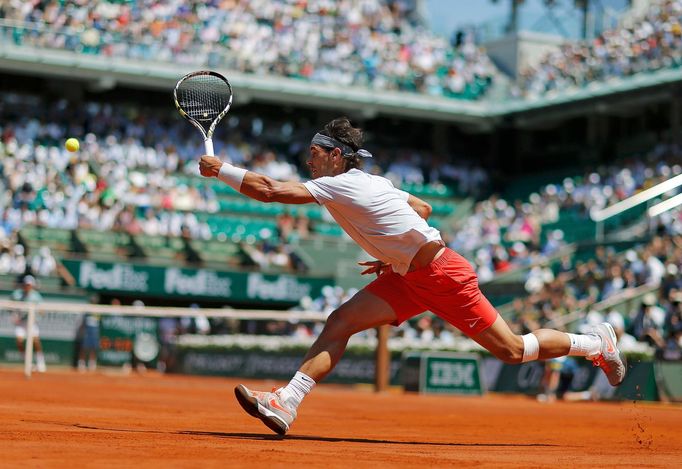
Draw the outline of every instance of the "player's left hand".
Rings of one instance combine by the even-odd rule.
[[[205,155],[200,158],[199,165],[200,174],[205,177],[217,177],[219,173],[221,167],[223,163],[221,160],[213,156]]]
[[[384,264],[382,261],[377,260],[373,261],[368,261],[360,262],[357,264],[368,268],[361,272],[361,275],[372,274],[374,273],[378,276],[387,271],[391,268],[390,264]]]

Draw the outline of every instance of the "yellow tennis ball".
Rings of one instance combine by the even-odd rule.
[[[75,138],[70,138],[66,140],[65,145],[66,149],[70,152],[75,152],[79,150],[79,141]]]

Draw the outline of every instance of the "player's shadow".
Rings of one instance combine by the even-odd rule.
[[[102,427],[80,424],[50,422],[58,425],[71,426],[82,429],[122,432],[187,435],[244,440],[261,440],[274,441],[278,440],[330,442],[365,443],[391,445],[415,445],[465,447],[556,447],[560,445],[541,443],[484,443],[439,442],[423,441],[403,441],[380,439],[337,437],[327,437],[307,435],[289,435],[283,436],[271,434],[253,433],[235,433],[188,430],[174,431],[139,429],[129,429]]]
[[[468,443],[446,442],[412,441],[402,441],[379,439],[336,437],[330,437],[299,435],[289,435],[283,436],[270,434],[250,433],[233,433],[219,432],[197,431],[178,431],[177,434],[181,434],[199,436],[211,436],[221,438],[252,440],[289,440],[331,442],[365,443],[376,444],[447,446],[470,447],[552,447],[560,445],[540,443]]]

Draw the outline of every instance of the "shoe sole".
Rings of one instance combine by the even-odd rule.
[[[623,354],[617,346],[617,337],[613,328],[610,323],[603,323],[600,325],[604,326],[607,331],[612,343],[614,348],[618,351],[618,355],[625,369],[625,373],[623,375],[623,379],[619,382],[615,384],[609,383],[613,386],[619,386],[624,380],[627,373],[627,361]]]
[[[258,403],[256,398],[251,396],[245,386],[241,385],[237,385],[234,390],[237,401],[248,414],[262,421],[266,426],[279,435],[284,436],[288,430],[289,426],[275,415],[263,415],[260,410],[268,411]]]
[[[623,379],[616,385],[619,386],[624,381],[627,374],[628,365],[627,360],[623,354],[619,349],[619,357],[625,369],[625,374],[624,372]]]

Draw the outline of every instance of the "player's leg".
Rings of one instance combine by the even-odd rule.
[[[329,316],[322,332],[306,354],[299,370],[317,382],[323,379],[336,365],[344,352],[349,338],[355,333],[379,326],[396,322],[396,314],[388,303],[381,298],[365,290],[361,290],[352,298],[342,305]]]
[[[85,346],[85,342],[82,342],[80,349],[78,353],[78,358],[77,365],[78,371],[83,372],[87,370],[86,366],[86,362],[87,350]]]
[[[15,338],[17,346],[18,351],[23,354],[25,351],[26,329],[23,323],[15,325]]]
[[[91,348],[89,351],[88,356],[88,367],[89,371],[95,371],[97,368],[97,353],[95,348]]]
[[[498,358],[508,363],[518,363],[541,359],[548,359],[566,355],[586,357],[602,368],[613,386],[621,383],[625,374],[625,365],[616,346],[616,337],[612,327],[606,323],[596,326],[591,334],[571,334],[549,329],[541,329],[522,336],[514,334],[505,321],[480,291],[476,275],[471,266],[464,258],[452,250],[447,249],[440,257],[432,262],[430,269],[408,273],[408,281],[411,289],[424,305],[432,311],[458,328]]]
[[[530,334],[533,338],[517,335],[511,330],[505,320],[499,314],[491,326],[478,334],[471,336],[471,338],[504,362],[513,364],[538,359],[542,360],[567,355],[570,349],[571,343],[568,334],[559,331],[548,329],[539,329]],[[601,342],[593,337],[588,338],[597,354]],[[537,341],[537,345],[533,342]]]
[[[327,320],[325,327],[307,353],[300,368],[288,385],[274,392],[261,392],[251,390],[242,385],[235,387],[235,394],[240,404],[249,414],[262,420],[269,428],[280,434],[285,434],[296,417],[298,407],[303,399],[312,389],[317,382],[325,377],[335,366],[345,351],[349,338],[355,333],[382,325],[393,323],[397,320],[397,315],[386,301],[365,289],[363,289],[332,313]]]
[[[37,334],[33,339],[34,348],[35,352],[36,368],[38,372],[46,372],[46,364],[45,357],[43,352],[42,345],[40,338]]]
[[[514,334],[502,317],[498,314],[482,294],[481,301],[473,308],[468,308],[467,315],[480,315],[485,318],[493,314],[497,315],[492,325],[480,332],[470,337],[502,361],[513,364],[537,360],[549,359],[567,355],[584,357],[591,360],[604,371],[613,386],[620,384],[624,378],[626,369],[624,360],[616,346],[616,337],[612,327],[606,322],[595,327],[593,333],[585,334],[573,334],[550,329],[539,329],[523,336]]]

